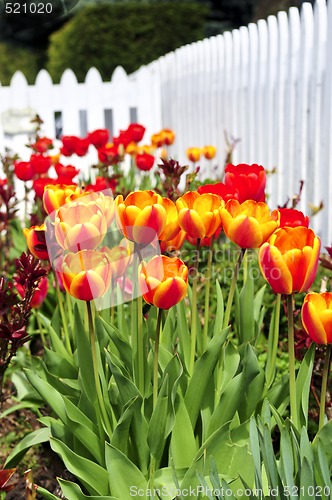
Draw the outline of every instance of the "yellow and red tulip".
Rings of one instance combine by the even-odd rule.
[[[49,184],[45,186],[43,196],[43,202],[44,208],[47,214],[50,214],[65,204],[68,197],[73,194],[78,195],[82,192],[77,185],[57,184]]]
[[[78,299],[86,301],[90,301],[103,296],[110,286],[112,274],[109,259],[106,253],[94,250],[82,250],[76,253],[70,252],[66,254],[62,262],[61,271],[61,276],[64,287],[69,294]]]
[[[186,239],[186,232],[181,229],[180,230],[174,238],[170,240],[161,240],[160,243],[160,248],[162,253],[167,253],[172,252],[181,248],[183,244]]]
[[[241,203],[233,198],[227,202],[225,206],[220,208],[220,213],[222,226],[227,237],[232,241],[244,249],[249,248],[257,248],[267,241],[273,232],[278,228],[279,222],[278,210],[275,210],[271,213],[268,207],[265,203],[252,200],[247,200]]]
[[[194,163],[198,162],[201,156],[202,152],[201,148],[195,147],[190,147],[192,148],[187,148],[186,153],[188,159]]]
[[[201,194],[195,191],[188,191],[176,201],[176,206],[178,211],[179,225],[190,237],[202,239],[214,235],[218,228],[220,227],[221,221],[219,210],[222,202],[217,195],[207,193]]]
[[[181,259],[164,256],[155,256],[147,263],[142,263],[139,268],[139,283],[142,294],[146,302],[162,309],[169,309],[183,299],[187,293],[188,281],[188,269]]]
[[[215,157],[217,150],[217,148],[213,146],[209,145],[208,146],[204,146],[202,149],[202,153],[205,158],[209,160],[213,159]]]
[[[286,294],[290,294],[294,292],[303,292],[309,289],[315,278],[319,261],[320,245],[320,240],[311,229],[301,226],[296,227],[286,227],[278,229],[271,237],[268,242],[262,245],[259,252],[259,263],[262,273],[275,293]]]
[[[58,243],[64,249],[74,251],[86,249],[87,250],[93,250],[102,242],[107,230],[107,221],[101,209],[97,203],[86,204],[78,201],[62,206],[57,210],[55,218],[55,235]]]
[[[160,202],[163,207],[165,208],[166,212],[166,223],[164,229],[158,237],[159,241],[166,241],[173,240],[176,236],[180,230],[178,219],[178,211],[176,206],[174,202],[168,198],[162,198]]]
[[[26,239],[28,248],[31,253],[39,259],[44,260],[49,260],[49,256],[46,241],[46,226],[47,225],[43,224],[39,226],[31,226],[33,227],[23,229],[23,233]]]
[[[158,194],[152,191],[138,191],[130,193],[125,199],[121,194],[115,199],[117,224],[123,235],[130,240],[140,244],[147,244],[151,242],[155,239],[159,239],[160,234],[164,231],[167,220],[167,215],[166,210],[162,203],[162,197]]]
[[[326,292],[324,293],[310,293],[306,295],[302,308],[302,322],[305,330],[311,339],[316,343],[325,345],[332,344],[332,292]]]

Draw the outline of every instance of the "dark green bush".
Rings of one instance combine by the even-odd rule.
[[[58,81],[66,68],[71,68],[75,73],[79,81],[83,81],[88,70],[91,66],[95,66],[100,72],[103,79],[109,80],[116,66],[121,65],[129,73],[167,53],[183,45],[204,38],[204,27],[207,11],[206,7],[196,3],[169,2],[146,4],[135,2],[127,2],[123,4],[100,4],[86,7],[79,12],[58,31],[51,35],[48,53],[48,62],[47,67],[54,81]]]
[[[30,84],[34,83],[37,74],[40,68],[40,54],[31,50],[19,46],[8,44],[3,41],[0,45],[0,81],[2,85],[9,85],[12,75],[18,70],[22,71]]]

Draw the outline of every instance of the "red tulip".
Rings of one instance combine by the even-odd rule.
[[[155,158],[152,155],[144,153],[142,154],[137,154],[136,157],[136,164],[139,169],[143,171],[150,171],[153,166]]]
[[[60,163],[57,163],[54,167],[57,175],[58,177],[58,182],[60,178],[61,180],[62,181],[58,183],[60,184],[71,183],[72,179],[79,174],[80,170],[75,168],[75,166],[71,165],[69,165],[65,166]],[[67,182],[62,182],[65,180]]]
[[[88,138],[90,142],[97,150],[105,146],[107,143],[109,139],[109,133],[107,129],[98,129],[91,132],[88,134]]]
[[[40,153],[44,153],[50,149],[54,148],[53,147],[53,144],[52,139],[45,137],[43,137],[39,139],[33,144],[32,143],[32,147],[36,152]]]
[[[301,211],[291,208],[279,208],[278,210],[280,214],[280,227],[292,227],[303,226],[308,228],[309,224],[309,217],[304,215]]]
[[[228,164],[225,169],[225,177],[224,181],[226,185],[236,189],[238,192],[238,199],[240,203],[250,199],[259,202],[265,202],[266,173],[263,167],[256,164],[251,165],[243,164],[236,165]]]
[[[15,161],[14,164],[14,171],[17,178],[23,181],[28,181],[33,179],[35,173],[32,167],[30,162],[20,161]]]
[[[41,278],[41,279],[38,286],[33,295],[30,303],[31,307],[36,309],[40,307],[44,301],[47,295],[48,291],[48,280],[45,276]],[[17,291],[21,297],[23,299],[24,299],[26,291],[24,286],[16,282],[15,286]]]
[[[131,141],[136,142],[136,143],[141,141],[144,135],[145,131],[146,130],[144,126],[137,123],[131,123],[128,128],[127,131],[130,135],[131,137]]]
[[[230,199],[238,199],[238,191],[234,188],[230,186],[228,186],[221,182],[217,182],[219,183],[211,184],[206,184],[198,187],[197,191],[199,194],[208,193],[216,194],[221,199],[225,201],[225,202],[229,200]]]
[[[51,158],[42,154],[32,154],[30,158],[30,162],[31,166],[32,169],[35,174],[46,174],[51,166],[52,162]]]

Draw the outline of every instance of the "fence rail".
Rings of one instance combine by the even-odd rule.
[[[322,200],[325,208],[313,218],[313,226],[326,245],[332,243],[332,154],[332,57],[328,47],[332,47],[332,1],[316,0],[314,7],[309,3],[304,3],[300,11],[295,8],[254,24],[182,47],[127,76],[122,68],[117,68],[110,82],[102,82],[98,70],[90,69],[84,83],[77,83],[76,77],[70,70],[66,70],[59,85],[53,84],[46,70],[40,71],[34,86],[29,86],[22,74],[16,72],[9,87],[0,87],[0,112],[10,108],[34,108],[45,121],[45,132],[51,136],[55,134],[55,112],[62,112],[63,134],[82,134],[89,130],[107,125],[115,134],[135,118],[147,126],[147,137],[164,126],[175,130],[177,139],[170,152],[181,162],[186,162],[185,151],[187,147],[211,144],[218,146],[218,155],[215,161],[202,163],[203,175],[214,177],[221,176],[226,150],[224,135],[240,139],[233,156],[234,163],[260,163],[268,170],[277,169],[277,174],[270,176],[268,184],[271,206],[281,205],[298,191],[300,180],[305,180],[300,208],[309,214],[311,205],[319,205]]]

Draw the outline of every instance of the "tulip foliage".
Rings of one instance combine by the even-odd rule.
[[[260,165],[226,165],[224,179],[180,192],[180,177],[187,169],[164,157],[156,186],[143,187],[155,167],[154,149],[171,146],[176,136],[167,128],[151,137],[151,151],[138,149],[146,128],[134,123],[110,141],[107,129],[90,132],[86,138],[62,137],[61,156],[82,156],[89,147],[96,148],[101,175],[94,185],[74,183],[70,166],[66,182],[45,182],[40,199],[46,217],[24,229],[27,247],[34,257],[43,260],[54,280],[52,315],[46,312],[38,301],[38,316],[44,339],[44,355],[32,358],[21,376],[32,395],[30,403],[50,408],[49,414],[40,418],[43,427],[27,435],[8,457],[4,467],[9,471],[17,466],[23,454],[34,444],[48,442],[76,480],[59,479],[62,492],[67,499],[97,498],[129,500],[133,497],[170,499],[189,497],[206,498],[240,498],[244,491],[252,491],[252,498],[265,498],[278,487],[283,499],[300,491],[303,498],[310,498],[312,490],[325,499],[330,498],[331,439],[332,429],[325,406],[331,354],[331,292],[313,293],[320,255],[320,239],[309,226],[309,218],[295,208],[270,209],[266,202],[266,170]],[[324,346],[324,363],[320,396],[319,423],[312,437],[310,433],[309,404],[316,343]],[[111,191],[109,171],[118,172],[116,165],[125,154],[133,155],[133,166],[143,182],[127,193],[117,179]],[[54,143],[41,136],[33,145],[33,181],[46,179],[46,158]],[[302,300],[303,331],[309,345],[301,359],[295,359],[294,338],[294,305]],[[216,156],[215,146],[188,148],[188,157],[195,165],[203,155],[208,162]],[[287,369],[280,373],[280,346],[284,342],[288,344]],[[28,165],[13,166],[26,183],[32,159]],[[272,437],[276,428],[280,436],[278,453],[273,449]],[[47,499],[58,498],[38,485],[39,495]],[[287,333],[281,320],[281,303],[287,311]],[[0,339],[6,335],[5,323],[0,321]],[[24,283],[20,283],[19,294],[28,293]],[[67,173],[56,163],[59,178]],[[158,188],[164,175],[165,189]]]

